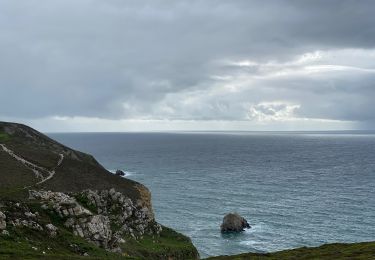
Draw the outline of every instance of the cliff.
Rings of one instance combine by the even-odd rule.
[[[197,251],[188,238],[172,230],[157,223],[154,217],[149,190],[141,184],[112,174],[105,169],[90,155],[68,148],[31,128],[20,124],[0,122],[0,258],[14,258],[31,259],[45,257],[72,259],[84,256],[105,259],[127,258],[146,259],[199,259]]]

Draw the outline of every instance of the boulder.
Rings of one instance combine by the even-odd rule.
[[[2,230],[6,229],[6,215],[2,212],[0,210],[0,230]]]
[[[9,236],[10,234],[7,230],[3,230],[1,233],[1,235],[5,236]]]
[[[119,170],[116,170],[115,175],[120,176],[125,176],[125,173],[121,170],[117,169]]]
[[[221,225],[221,232],[239,232],[244,231],[245,228],[251,228],[246,219],[236,213],[228,213],[223,219],[223,221]]]
[[[94,243],[105,248],[108,248],[108,243],[111,239],[112,235],[112,231],[110,225],[110,221],[108,216],[100,215],[96,215],[92,217],[91,217],[90,221],[85,224],[81,224],[85,232],[84,233],[88,235]]]
[[[49,236],[51,237],[55,237],[57,234],[57,232],[58,228],[52,224],[48,224],[46,225],[46,229],[47,231]]]

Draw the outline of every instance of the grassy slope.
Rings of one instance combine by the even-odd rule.
[[[241,260],[245,259],[264,260],[283,260],[281,259],[290,260],[336,260],[368,260],[375,259],[375,242],[364,242],[362,243],[358,243],[344,244],[340,243],[321,245],[323,246],[310,248],[304,247],[290,250],[286,250],[272,253],[264,254],[249,253],[230,256],[223,256],[207,258],[213,260]]]
[[[25,191],[23,191],[23,187],[28,186],[33,184],[37,181],[33,173],[30,169],[23,167],[23,165],[17,161],[12,159],[7,153],[0,152],[0,175],[1,173],[0,180],[0,198],[10,198],[14,199],[18,195],[23,196]],[[14,169],[19,169],[15,172]]]
[[[35,231],[24,229],[12,229],[9,237],[0,236],[0,259],[101,259],[105,260],[116,259],[168,259],[167,255],[172,255],[180,257],[172,259],[196,259],[193,253],[192,248],[186,248],[186,243],[181,243],[172,239],[167,237],[161,238],[153,243],[151,238],[147,238],[140,242],[130,240],[123,246],[127,248],[122,255],[108,252],[91,244],[67,231],[62,231],[57,237],[52,239]],[[89,254],[89,256],[83,256],[73,250],[75,248],[69,245],[76,244],[80,249]],[[146,242],[149,245],[145,246]],[[33,247],[37,249],[35,251]],[[185,251],[180,249],[186,249]]]
[[[52,170],[56,165],[59,159],[59,154],[64,153],[65,157],[61,166],[56,171],[55,177],[36,188],[39,189],[43,188],[56,191],[71,192],[80,191],[84,189],[107,189],[114,188],[119,191],[128,196],[134,200],[140,199],[142,195],[139,190],[139,186],[146,190],[144,186],[134,181],[115,176],[102,167],[92,156],[69,148],[30,128],[24,125],[10,123],[0,122],[0,143],[4,144],[10,149],[27,160],[45,168]],[[38,182],[31,171],[13,159],[0,149],[0,199],[3,193],[9,194],[10,189],[14,191],[15,196],[17,189],[25,183],[29,184]],[[30,176],[26,175],[31,172]]]
[[[0,132],[0,142],[4,142],[8,140],[9,138],[8,134],[4,133],[5,132]]]
[[[0,237],[0,259],[77,259],[128,259],[116,254],[107,252],[85,241],[79,237],[73,236],[71,232],[64,231],[55,238],[51,239],[40,232],[24,229],[10,229],[11,235],[6,237]],[[69,245],[74,244],[89,254],[89,257],[84,257],[74,251],[74,247]]]
[[[126,243],[123,249],[125,253],[126,252],[130,255],[139,257],[143,259],[167,259],[167,255],[173,255],[177,259],[182,259],[186,260],[191,259],[196,259],[198,254],[197,250],[195,248],[188,237],[183,236],[182,234],[178,233],[171,229],[163,226],[163,230],[159,238],[154,238],[147,235],[142,241],[129,240],[127,244]]]

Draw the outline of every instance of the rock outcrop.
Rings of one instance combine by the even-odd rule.
[[[99,246],[108,250],[117,252],[121,251],[118,244],[123,240],[123,237],[129,236],[135,239],[141,239],[144,234],[158,236],[163,228],[155,221],[152,214],[147,207],[142,207],[142,204],[134,204],[132,200],[114,189],[98,191],[87,190],[77,193],[66,194],[61,192],[41,191],[30,190],[30,199],[40,201],[42,209],[53,211],[65,220],[65,226],[72,229],[73,233]],[[50,236],[54,236],[56,232],[51,225],[46,227]],[[27,220],[28,226],[35,228],[39,226],[33,223]],[[32,212],[27,217],[31,218]]]
[[[244,231],[245,228],[250,228],[250,226],[245,218],[236,213],[228,213],[223,219],[223,221],[221,225],[221,232],[239,232]]]
[[[48,224],[45,226],[49,236],[51,237],[55,237],[57,234],[58,228],[52,224],[50,224],[52,223]]]
[[[0,230],[2,230],[6,229],[6,215],[2,212],[0,210]]]

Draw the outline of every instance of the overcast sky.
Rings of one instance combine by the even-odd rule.
[[[44,131],[138,131],[161,130],[298,130],[375,129],[375,1],[371,0],[320,0],[283,0],[183,1],[169,0],[135,1],[119,0],[0,0],[0,120],[24,122]]]

